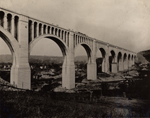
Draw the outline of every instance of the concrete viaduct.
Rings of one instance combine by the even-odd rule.
[[[9,10],[0,7],[0,36],[6,43],[10,49],[13,56],[13,63],[11,69],[11,73],[10,80],[11,84],[16,85],[18,88],[31,89],[31,71],[29,63],[29,59],[30,53],[32,49],[40,39],[44,41],[44,38],[47,38],[57,43],[61,50],[63,54],[64,59],[62,69],[62,87],[66,87],[68,89],[75,88],[75,73],[74,54],[75,50],[79,45],[83,46],[86,51],[88,56],[87,71],[87,79],[92,80],[97,80],[97,72],[96,55],[97,51],[101,52],[103,60],[102,65],[102,71],[108,73],[117,73],[118,71],[122,71],[127,69],[133,65],[136,57],[136,53],[122,48],[90,37],[82,33],[69,30],[62,28],[58,26],[41,21]]]

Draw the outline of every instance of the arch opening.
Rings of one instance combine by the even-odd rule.
[[[4,24],[4,12],[2,11],[0,11],[0,26],[2,26],[3,28]]]
[[[131,65],[131,57],[129,53],[128,58],[128,67],[132,66]]]
[[[11,74],[13,70],[12,67],[14,64],[14,67],[17,62],[16,61],[16,57],[14,48],[12,44],[11,39],[9,39],[0,29],[0,46],[1,44],[0,49],[0,59],[1,57],[0,64],[0,77],[7,81],[12,83],[11,80],[12,82],[12,78]]]
[[[127,59],[127,54],[125,52],[124,57],[124,59],[122,60],[126,61]]]
[[[64,32],[63,29],[61,35],[62,33],[62,37],[60,38],[64,39]]]
[[[49,25],[47,30],[49,35],[50,31],[50,26]]]
[[[46,25],[44,25],[43,28],[43,34],[46,34]]]
[[[116,56],[114,51],[112,50],[110,51],[109,62],[109,71],[112,72],[112,64],[116,63],[115,62],[115,56]]]
[[[82,44],[78,45],[75,49],[75,81],[76,83],[80,82],[78,83],[82,82],[83,79],[87,79],[88,73],[87,74],[88,69],[87,71],[87,66],[90,62],[91,64],[91,51],[90,47],[86,44]]]
[[[34,38],[38,37],[37,36],[37,22],[34,22]]]
[[[46,80],[45,84],[48,84],[46,85],[45,86],[43,82],[43,87],[42,89],[47,86],[52,86],[52,85],[54,81],[56,82],[58,86],[61,86],[62,84],[62,79],[66,79],[64,78],[62,78],[63,70],[63,64],[65,63],[67,54],[67,48],[65,44],[58,38],[54,36],[46,35],[47,36],[42,36],[37,39],[34,41],[39,40],[33,45],[30,44],[31,51],[30,49],[30,61],[31,70],[32,76],[31,74],[32,82],[32,89],[35,89],[35,83],[37,80],[44,81]],[[39,63],[32,63],[36,61],[31,60],[33,57],[37,57],[32,55],[41,55],[38,57],[42,58]],[[31,42],[32,43],[35,41]],[[39,49],[41,50],[38,50]],[[38,82],[39,84],[39,81]]]
[[[66,42],[66,39],[67,35],[66,37],[67,33],[65,30],[64,37],[64,42]]]
[[[117,58],[117,69],[118,71],[122,71],[123,70],[122,67],[122,56],[121,52],[119,52]]]
[[[32,27],[32,22],[33,21],[29,20],[28,27],[28,32],[29,30],[28,35],[28,39],[30,43],[32,40],[32,30],[33,32]]]
[[[52,27],[51,32],[51,34],[54,34],[54,27]]]
[[[14,36],[16,39],[17,41],[18,39],[18,30],[19,18],[20,17],[16,16],[14,18]]]
[[[127,58],[127,54],[125,52],[123,59],[123,63],[125,71],[127,68],[128,70],[128,63]]]
[[[43,34],[42,33],[42,24],[40,22],[39,27],[39,35]]]
[[[11,14],[7,14],[7,29],[10,33],[11,31],[11,27],[12,23],[11,25],[12,15]]]
[[[55,34],[57,37],[58,30],[57,32],[57,28],[55,28]]]
[[[132,54],[131,59],[133,62],[133,56]]]
[[[58,37],[62,36],[61,35],[61,30],[59,28]]]
[[[99,48],[99,50],[98,50],[96,55],[97,59],[96,57],[97,69],[97,75],[103,72],[106,72],[105,67],[105,58],[106,52],[103,48]]]
[[[133,65],[134,64],[133,61],[133,54],[131,57],[131,64]]]

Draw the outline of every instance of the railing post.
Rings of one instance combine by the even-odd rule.
[[[7,19],[7,14],[5,12],[4,19],[4,29],[7,30],[8,30],[7,27],[8,22]]]
[[[105,71],[106,73],[110,73],[110,69],[109,58],[109,52],[110,54],[109,49],[109,44],[107,44],[106,48],[106,52],[105,59],[106,57],[105,61],[106,61],[105,67]]]
[[[39,36],[39,23],[37,21],[36,32],[36,37],[35,38]]]
[[[34,21],[32,21],[31,28],[32,26],[31,31],[31,41],[35,40],[34,39]]]
[[[11,33],[14,38],[14,16],[12,14],[11,25]]]

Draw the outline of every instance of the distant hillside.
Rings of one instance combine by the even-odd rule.
[[[78,56],[76,57],[75,58],[75,62],[87,62],[88,61],[88,57],[86,56]]]
[[[0,55],[0,63],[12,63],[12,55]]]
[[[62,63],[63,61],[63,57],[55,56],[30,56],[29,61],[31,63]],[[138,62],[146,63],[149,63],[150,61],[150,50],[145,50],[147,51],[142,51],[138,53],[137,52]],[[0,55],[0,63],[12,63],[12,55]],[[75,58],[75,62],[86,62],[88,61],[88,57],[86,56],[78,56],[76,57]]]
[[[142,51],[137,54],[138,58],[138,61],[144,63],[146,63],[150,62],[150,50],[144,50],[146,51]]]
[[[63,57],[55,56],[30,56],[29,61],[31,63],[53,63],[51,62],[56,63],[62,63],[63,61]],[[0,63],[12,63],[12,55],[0,55]],[[86,63],[88,59],[87,56],[79,56],[75,57],[75,62],[79,62],[86,61]]]
[[[55,56],[30,56],[29,61],[31,63],[53,63],[51,62],[56,63],[62,63],[63,61],[63,57]]]

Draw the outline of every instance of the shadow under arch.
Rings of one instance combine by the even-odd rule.
[[[30,44],[29,50],[31,50],[29,52],[30,54],[34,46],[38,41],[43,40],[43,41],[45,40],[42,38],[47,38],[54,41],[59,47],[61,49],[63,56],[66,56],[68,51],[68,47],[63,41],[63,40],[58,37],[54,35],[46,34],[47,35],[43,35],[38,37],[33,40]]]
[[[13,60],[11,69],[11,73],[10,82],[13,83],[11,82],[15,79],[14,74],[14,69],[18,63],[18,58],[19,44],[15,38],[7,31],[4,29],[2,29],[4,28],[0,26],[0,37],[2,38],[9,48],[11,53],[13,57]]]

